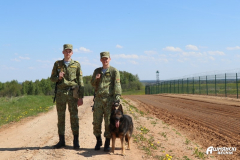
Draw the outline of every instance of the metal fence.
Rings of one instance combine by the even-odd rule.
[[[224,73],[226,74],[221,74],[202,76],[179,79],[162,81],[158,83],[146,85],[145,90],[145,94],[159,94],[164,93],[183,94],[191,94],[208,95],[226,97],[238,98],[239,87],[238,83],[240,82],[240,76],[239,78],[240,73]]]

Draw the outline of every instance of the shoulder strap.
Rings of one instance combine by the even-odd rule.
[[[63,60],[59,60],[58,62],[57,60],[58,68],[59,69],[62,71],[63,71]]]

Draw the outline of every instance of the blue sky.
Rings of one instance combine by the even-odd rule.
[[[27,80],[35,80],[49,77],[55,61],[63,58],[62,49],[63,44],[68,43],[73,44],[73,54],[72,59],[79,61],[81,65],[84,76],[92,75],[94,69],[101,66],[100,57],[99,53],[103,51],[109,51],[112,59],[110,63],[111,65],[121,71],[126,71],[139,76],[140,80],[156,80],[156,71],[159,70],[160,80],[186,76],[201,73],[211,73],[228,70],[233,71],[240,71],[240,10],[239,12],[240,1],[236,0],[223,1],[219,0],[203,0],[199,1],[185,0],[171,0],[167,1],[155,0],[72,0],[65,1],[61,0],[34,0],[11,0],[1,2],[0,19],[0,43],[1,49],[0,78],[0,82],[4,82],[14,80],[21,82]]]

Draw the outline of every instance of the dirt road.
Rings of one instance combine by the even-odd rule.
[[[66,119],[66,147],[61,149],[53,149],[52,146],[58,142],[57,127],[57,119],[56,108],[55,108],[47,113],[39,116],[26,119],[18,123],[8,125],[0,129],[0,159],[3,160],[7,159],[12,160],[18,159],[22,160],[29,159],[36,160],[51,159],[67,159],[71,160],[80,159],[122,159],[121,153],[120,148],[120,142],[121,141],[117,140],[116,145],[116,155],[110,155],[102,150],[98,151],[94,151],[93,149],[96,143],[96,139],[93,134],[92,125],[92,110],[91,112],[92,98],[94,97],[84,97],[84,105],[79,107],[80,129],[80,150],[75,150],[72,148],[73,138],[72,133],[70,127],[69,112],[67,110]],[[126,159],[132,159],[136,158],[141,159],[144,154],[135,149],[136,147],[133,143],[132,148],[132,152],[127,152],[127,156],[124,157]]]
[[[93,149],[96,142],[92,128],[92,112],[90,107],[92,104],[92,97],[84,97],[84,105],[79,107],[80,131],[80,149],[75,151],[72,147],[72,143],[73,137],[70,127],[69,114],[67,110],[66,114],[66,147],[59,149],[54,149],[52,146],[58,142],[57,127],[57,119],[56,108],[38,116],[25,119],[19,122],[4,126],[0,128],[0,159],[18,159],[22,160],[29,159],[33,160],[52,159],[102,159],[100,160],[109,159],[119,160],[122,159],[132,160],[139,159],[159,159],[165,156],[166,153],[173,156],[173,159],[197,159],[193,154],[194,148],[198,147],[201,152],[205,152],[207,147],[212,146],[226,146],[224,147],[235,146],[238,150],[233,156],[223,157],[217,155],[217,159],[238,159],[239,157],[239,141],[240,103],[236,100],[215,99],[203,97],[191,96],[180,95],[176,96],[172,95],[156,96],[152,95],[150,96],[147,95],[143,96],[123,96],[128,103],[133,105],[140,110],[147,114],[142,115],[138,112],[134,112],[129,109],[128,104],[124,103],[124,109],[126,113],[133,117],[134,127],[134,134],[136,138],[138,134],[142,137],[141,126],[147,126],[149,133],[143,136],[150,143],[148,148],[143,146],[146,141],[137,142],[137,138],[131,140],[131,150],[126,150],[126,156],[121,156],[120,144],[120,140],[117,138],[115,155],[111,155],[102,150],[96,151]],[[149,153],[149,148],[156,145],[157,147]],[[209,155],[206,159],[216,160],[216,158]]]

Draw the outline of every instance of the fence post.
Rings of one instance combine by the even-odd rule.
[[[166,80],[164,83],[164,93],[166,93]]]
[[[226,72],[225,75],[225,97],[227,97],[226,84]]]
[[[179,93],[179,78],[178,80],[178,95]]]
[[[200,85],[200,75],[199,78],[199,94],[201,94]]]
[[[171,84],[171,80],[170,83],[170,93],[172,93]]]
[[[193,95],[194,93],[194,76],[193,78]]]
[[[166,80],[164,83],[164,92],[167,93],[166,86]]]
[[[207,79],[207,75],[206,78],[206,86],[207,96],[208,94],[208,90]]]
[[[217,96],[217,85],[216,74],[215,77],[215,96]]]
[[[236,75],[236,81],[237,93],[237,100],[238,98],[238,83],[237,72]]]
[[[174,95],[175,93],[175,79],[174,81]]]
[[[183,87],[183,78],[182,81],[182,94],[184,94]]]

